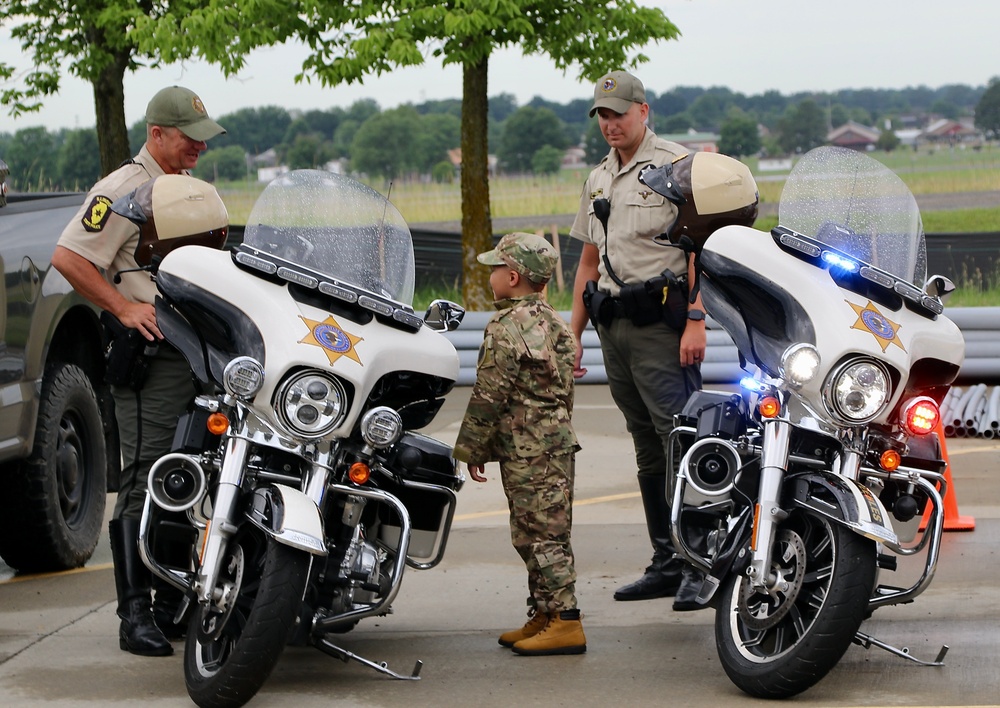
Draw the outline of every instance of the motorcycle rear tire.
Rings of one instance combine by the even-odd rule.
[[[214,615],[214,622],[223,622],[221,631],[214,631],[212,609],[200,606],[194,612],[188,628],[184,662],[186,686],[191,700],[203,708],[232,708],[244,705],[256,695],[276,665],[293,629],[309,573],[310,555],[300,550],[293,549],[265,536],[254,527],[246,527],[231,541],[225,565],[232,577],[239,578],[234,609],[225,616]],[[232,569],[242,564],[241,573]]]
[[[838,524],[812,514],[797,513],[781,525],[786,545],[795,544],[805,562],[789,583],[794,589],[788,597],[752,594],[744,601],[744,613],[751,607],[752,619],[740,612],[741,595],[745,592],[746,576],[734,575],[727,579],[720,593],[715,625],[717,651],[724,669],[735,685],[751,696],[772,699],[794,696],[816,684],[836,665],[852,642],[865,617],[877,570],[875,543]],[[775,553],[774,568],[781,566],[783,548],[780,542]],[[759,622],[761,627],[752,627],[749,621]],[[795,548],[784,556],[794,555]]]

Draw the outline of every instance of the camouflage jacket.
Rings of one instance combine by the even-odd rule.
[[[459,460],[475,464],[514,458],[529,458],[543,454],[575,451],[580,449],[571,422],[574,391],[573,366],[575,359],[575,340],[569,327],[557,312],[536,293],[525,297],[499,301],[495,305],[499,310],[487,324],[477,366],[477,378],[455,447],[454,455]]]

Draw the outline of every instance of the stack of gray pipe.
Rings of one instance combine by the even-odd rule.
[[[942,417],[946,437],[981,437],[991,439],[1000,435],[1000,386],[989,387],[981,383],[965,387],[953,387],[946,396],[941,407]]]
[[[948,308],[945,314],[959,326],[966,341],[966,357],[958,379],[962,382],[1000,381],[1000,307],[975,307],[971,308]],[[738,382],[744,374],[739,365],[739,354],[730,336],[709,317],[708,321],[706,359],[701,368],[705,384],[729,384]],[[471,385],[475,380],[475,370],[478,351],[483,339],[483,331],[493,312],[468,312],[459,330],[446,334],[458,350],[461,368],[458,381],[459,385]],[[577,381],[581,384],[607,384],[598,335],[588,323],[583,336],[584,353],[582,364],[589,371],[585,377]],[[978,435],[981,423],[966,424],[964,414],[959,424],[947,419],[943,421],[956,427],[952,434],[959,435],[958,428],[977,431],[973,435]],[[562,316],[569,322],[570,312],[561,312]]]

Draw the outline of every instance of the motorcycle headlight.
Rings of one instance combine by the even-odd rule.
[[[275,395],[275,409],[282,423],[294,432],[306,437],[320,437],[329,433],[341,422],[346,414],[346,393],[344,387],[336,378],[316,370],[305,370],[290,377],[279,387]]]
[[[790,346],[782,355],[780,369],[780,373],[783,379],[796,388],[800,387],[811,380],[816,376],[821,360],[819,352],[813,345],[802,343]]]
[[[232,359],[223,371],[223,385],[227,393],[237,398],[248,399],[255,395],[263,385],[264,377],[263,365],[252,357],[242,356]]]
[[[360,429],[362,436],[366,443],[375,448],[382,448],[390,446],[399,440],[403,431],[402,417],[393,409],[384,406],[380,406],[367,411],[361,419]]]
[[[876,361],[868,359],[851,359],[840,366],[828,377],[826,391],[826,402],[831,413],[842,421],[852,424],[864,423],[876,417],[883,409],[889,397],[890,382],[888,373],[884,367]]]

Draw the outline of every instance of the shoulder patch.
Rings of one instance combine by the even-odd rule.
[[[484,341],[479,350],[477,364],[477,368],[485,368],[495,366],[495,361],[493,349],[494,346],[492,334],[486,334]]]
[[[110,210],[111,200],[103,195],[98,195],[93,198],[82,218],[81,222],[85,230],[89,232],[98,232],[104,229]]]

